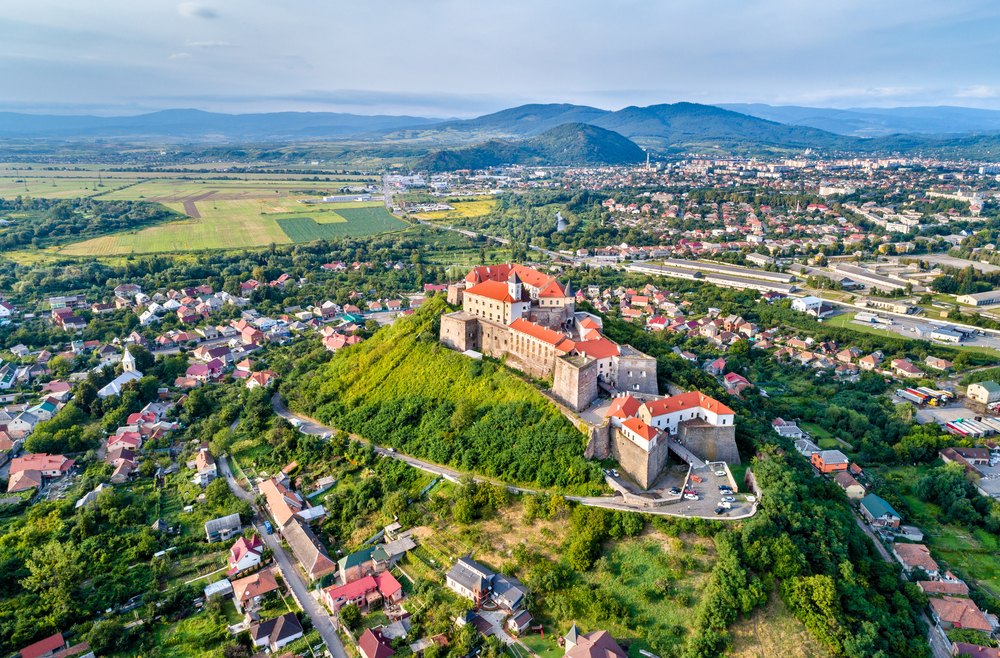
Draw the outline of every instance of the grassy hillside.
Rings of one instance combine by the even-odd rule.
[[[634,143],[617,132],[581,123],[566,123],[526,140],[512,142],[492,140],[479,145],[453,150],[438,151],[430,154],[420,161],[418,168],[439,171],[467,168],[474,169],[505,164],[552,165],[624,164],[642,161],[645,157],[644,151]]]
[[[290,408],[404,453],[503,480],[580,491],[597,489],[602,478],[598,466],[584,459],[585,437],[533,387],[494,363],[476,361],[441,346],[437,341],[440,313],[448,308],[443,298],[433,298],[413,317],[401,318],[393,326],[382,329],[372,339],[337,353],[329,363],[310,371],[296,372],[286,378],[281,391]]]

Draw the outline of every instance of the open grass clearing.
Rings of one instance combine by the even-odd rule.
[[[727,655],[733,658],[826,658],[834,656],[828,649],[815,640],[806,628],[787,608],[777,594],[773,594],[769,603],[762,608],[758,608],[748,617],[739,620],[729,627],[732,643],[732,649]]]
[[[390,214],[383,206],[342,209],[330,214],[337,214],[345,221],[336,223],[329,222],[319,223],[312,216],[295,213],[275,220],[288,241],[299,243],[323,239],[330,240],[348,236],[357,237],[408,228],[408,223]]]

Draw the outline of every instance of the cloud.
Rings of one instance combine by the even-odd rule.
[[[191,57],[190,53],[182,52],[181,53],[177,53],[170,55],[168,59],[173,60],[190,58]]]
[[[187,44],[188,47],[205,48],[222,48],[235,47],[235,44],[224,42],[208,41],[203,42],[192,42]]]
[[[994,86],[976,86],[974,87],[961,89],[955,93],[955,98],[965,98],[992,99],[1000,97],[1000,87]]]
[[[218,17],[217,13],[212,9],[194,2],[182,2],[178,8],[182,17],[189,18],[194,18],[213,19]]]

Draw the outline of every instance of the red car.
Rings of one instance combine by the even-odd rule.
[[[683,494],[698,495],[698,492],[694,490],[690,489],[685,489]]]
[[[691,475],[690,479],[695,482],[701,482],[704,480],[699,476],[695,475]]]

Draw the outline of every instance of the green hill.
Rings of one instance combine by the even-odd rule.
[[[461,169],[476,169],[506,164],[541,165],[576,165],[623,164],[639,162],[645,159],[645,152],[636,144],[618,133],[595,126],[581,123],[565,123],[528,139],[512,142],[496,139],[474,146],[450,150],[434,151],[420,160],[418,168],[434,171],[443,171]]]
[[[447,349],[438,343],[439,315],[448,309],[443,297],[430,299],[415,316],[403,317],[359,345],[339,351],[330,362],[312,371],[292,373],[280,390],[290,408],[409,455],[512,483],[521,483],[578,491],[598,491],[603,478],[599,466],[583,458],[586,439],[538,390],[494,363],[478,361]]]

